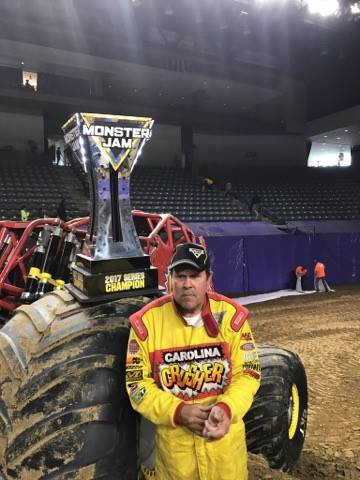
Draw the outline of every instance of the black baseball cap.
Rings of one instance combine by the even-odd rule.
[[[210,260],[206,250],[204,246],[198,244],[192,243],[184,243],[178,245],[172,258],[169,267],[169,271],[179,266],[187,265],[196,269],[200,271],[210,271]]]

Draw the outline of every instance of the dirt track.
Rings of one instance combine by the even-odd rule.
[[[320,479],[335,480],[339,479],[360,480],[360,298],[360,286],[352,287],[337,287],[336,293],[325,293],[286,298],[249,306],[251,313],[250,322],[257,344],[268,344],[286,348],[299,354],[305,366],[308,380],[309,396],[309,412],[307,433],[303,451],[299,461],[293,472],[289,474],[271,470],[263,459],[254,455],[249,456],[249,480],[294,479]]]

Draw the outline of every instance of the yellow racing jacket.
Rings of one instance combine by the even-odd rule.
[[[155,462],[156,480],[247,480],[247,456],[243,418],[250,407],[260,384],[260,368],[257,352],[247,319],[248,310],[230,299],[210,291],[202,310],[203,325],[196,327],[188,326],[177,310],[171,294],[153,301],[130,317],[132,327],[129,338],[126,365],[126,386],[133,408],[156,425],[156,458]],[[231,426],[229,432],[219,440],[209,441],[177,423],[182,402],[191,403],[220,404],[231,416]]]

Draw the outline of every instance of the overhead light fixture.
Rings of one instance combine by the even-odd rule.
[[[350,10],[353,15],[359,15],[360,13],[360,2],[356,2],[356,3],[350,6]]]
[[[328,16],[335,15],[339,12],[340,8],[339,1],[337,0],[306,0],[309,12],[312,14],[318,14],[324,17]]]

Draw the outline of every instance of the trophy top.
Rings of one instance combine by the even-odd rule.
[[[131,171],[143,147],[144,143],[151,138],[151,132],[153,124],[153,119],[149,117],[142,117],[93,113],[76,113],[62,126],[65,136],[65,142],[72,146],[73,151],[78,151],[83,164],[86,165],[87,161],[85,152],[86,150],[85,145],[86,141],[90,141],[92,154],[94,156],[98,155],[102,157],[102,166],[109,165],[116,171],[126,160],[128,165],[128,171]]]

